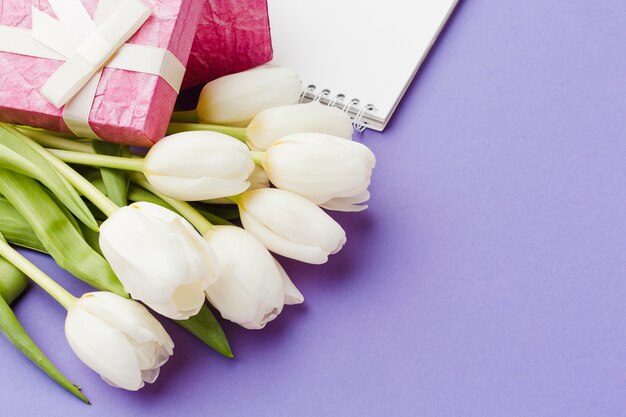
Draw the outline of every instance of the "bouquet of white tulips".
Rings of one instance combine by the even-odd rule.
[[[87,403],[86,397],[51,363],[20,326],[9,305],[23,291],[28,276],[68,310],[65,328],[68,344],[80,360],[113,386],[135,391],[156,380],[160,369],[174,352],[174,343],[149,309],[182,325],[205,343],[228,358],[233,356],[224,333],[206,301],[224,318],[249,329],[261,329],[281,314],[285,305],[303,303],[303,296],[270,252],[310,264],[323,264],[346,244],[346,232],[325,210],[364,211],[375,157],[367,147],[352,140],[352,121],[342,110],[317,103],[298,104],[301,88],[298,76],[292,69],[267,66],[217,79],[204,87],[196,111],[174,113],[168,135],[146,152],[132,153],[128,147],[84,140],[29,127],[0,124],[0,325],[6,337],[55,381]],[[12,248],[8,243],[49,253],[59,265],[98,290],[76,298]]]

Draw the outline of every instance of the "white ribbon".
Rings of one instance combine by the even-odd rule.
[[[178,93],[185,71],[183,64],[168,50],[146,46],[124,43],[140,28],[150,15],[150,9],[141,0],[103,0],[99,2],[94,19],[90,17],[80,0],[48,0],[58,20],[33,7],[32,18],[33,26],[32,31],[14,27],[0,26],[0,51],[43,58],[65,61],[46,82],[41,90],[42,95],[58,108],[64,106],[63,117],[66,124],[73,133],[80,137],[98,138],[89,125],[89,116],[103,69],[107,67],[157,75],[161,77]]]

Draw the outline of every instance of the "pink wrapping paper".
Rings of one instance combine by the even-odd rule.
[[[159,76],[109,68],[105,67],[90,114],[90,125],[97,135],[107,141],[138,146],[150,146],[164,136],[177,96],[176,91]],[[11,123],[28,125],[62,132],[71,133],[63,121],[62,110],[56,108],[40,95],[39,91],[43,84],[63,62],[8,53],[0,51],[0,120]],[[143,0],[153,10],[150,18],[128,42],[167,49],[186,65],[203,6],[204,0]],[[35,6],[47,13],[55,16],[46,0],[0,0],[0,24],[31,29],[31,6]],[[99,0],[82,0],[92,17]]]
[[[272,49],[267,4],[266,0],[204,0],[203,10],[187,67],[183,88],[205,83],[221,76],[252,68],[270,61],[272,57]]]

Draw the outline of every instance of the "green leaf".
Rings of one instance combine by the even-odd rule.
[[[10,242],[19,246],[47,253],[43,245],[32,229],[30,225],[24,218],[4,196],[0,195],[0,231],[6,238]],[[81,223],[80,225],[66,207],[52,194],[46,190],[51,198],[52,198],[78,233],[83,237],[88,232],[92,236],[98,234]]]
[[[106,260],[89,246],[55,202],[47,193],[42,185],[30,178],[4,169],[0,169],[0,191],[30,225],[37,236],[47,251],[55,260],[57,264],[88,284],[98,289],[111,291],[126,297],[128,296]]]
[[[207,211],[218,217],[225,220],[234,220],[240,218],[239,210],[236,205],[220,205],[212,204],[196,203],[201,210]]]
[[[44,189],[52,200],[54,201],[57,206],[63,213],[68,220],[77,232],[82,236],[82,229],[76,219],[72,214],[55,195],[50,192],[50,190],[44,188]]]
[[[127,195],[130,178],[126,171],[108,168],[100,168],[101,175],[105,185],[106,195],[116,204],[121,207],[127,206]],[[92,145],[97,154],[120,157],[125,156],[130,156],[130,152],[126,146],[100,141],[94,141]]]
[[[8,241],[16,245],[42,252],[46,252],[45,248],[32,229],[30,225],[5,197],[0,197],[0,233],[4,235]]]
[[[64,177],[60,175],[40,153],[29,145],[25,140],[30,141],[28,138],[11,126],[4,124],[0,124],[0,166],[39,180],[51,190],[64,205],[86,225],[97,231],[97,222],[77,192]]]
[[[99,243],[99,238],[100,234],[90,229],[83,225],[81,226],[83,237],[86,243],[95,251],[100,255],[103,256]]]
[[[199,205],[191,205],[206,219],[213,225],[234,225],[231,222],[203,208]]]
[[[0,257],[0,298],[4,299],[8,304],[12,304],[26,288],[28,283],[28,278],[20,271],[4,258]]]
[[[186,329],[214,350],[226,357],[230,358],[234,357],[226,337],[219,323],[209,308],[205,304],[198,314],[186,320],[175,321],[180,325]]]
[[[0,234],[5,236],[6,240],[15,245],[45,253],[48,253],[28,222],[21,215],[4,196],[0,196]],[[78,225],[84,239],[91,248],[99,254],[102,255],[99,244],[99,233],[88,228],[82,223]],[[74,219],[69,212],[65,214],[70,219]],[[63,205],[58,207],[63,210]]]
[[[91,404],[85,395],[81,392],[79,387],[75,385],[61,373],[28,335],[9,306],[6,298],[0,297],[0,331],[19,351],[57,383],[83,402]],[[17,280],[21,284],[22,280],[26,279],[22,273],[10,264],[14,271],[10,271],[5,264],[7,261],[3,259],[2,266],[0,266],[0,283],[10,285],[10,281]]]
[[[74,167],[76,171],[77,172],[86,179],[91,182],[92,181],[96,179],[102,179],[101,174],[99,168],[97,168],[81,165],[76,165]]]

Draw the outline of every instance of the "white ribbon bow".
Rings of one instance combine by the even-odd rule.
[[[126,43],[141,27],[151,14],[150,8],[140,0],[100,0],[93,21],[80,0],[48,0],[58,20],[33,7],[32,12],[32,31],[14,27],[0,26],[0,51],[65,61],[42,86],[41,95],[58,108],[64,106],[63,118],[67,125],[77,136],[98,138],[89,125],[89,116],[103,68],[108,67],[152,74],[160,76],[178,93],[185,71],[183,65],[169,50]]]

